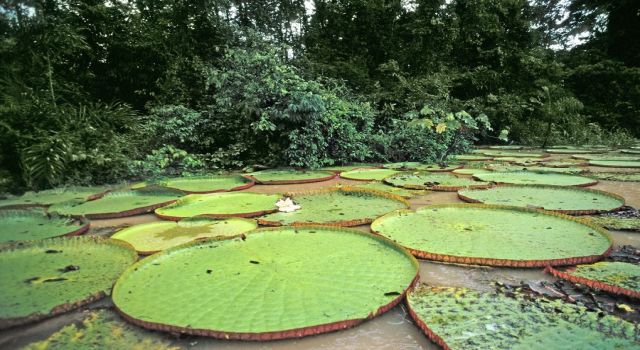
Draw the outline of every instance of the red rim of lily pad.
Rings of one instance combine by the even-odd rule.
[[[399,295],[388,303],[379,307],[376,311],[371,313],[364,318],[353,319],[281,331],[255,333],[227,332],[176,326],[140,320],[127,314],[116,305],[114,307],[118,314],[127,321],[138,326],[149,329],[166,332],[187,334],[229,340],[258,341],[266,341],[299,338],[351,328],[376,317],[390,310],[406,298],[407,293],[416,286],[420,278],[418,264],[416,259],[408,254],[416,268],[416,274],[407,288],[402,291]],[[370,233],[352,229],[323,226],[315,225],[308,228],[314,227],[321,229],[341,230],[346,232],[367,235]],[[379,239],[394,246],[399,245],[383,236],[373,235],[374,239]],[[190,245],[201,244],[202,242],[219,240],[215,238],[192,242],[179,246],[184,247]],[[258,231],[276,231],[281,228],[276,227],[264,228],[247,233],[249,234]],[[167,254],[172,252],[177,247],[174,247],[157,254]],[[141,263],[139,260],[134,266]]]
[[[571,274],[571,272],[575,271],[575,267],[571,267],[564,271],[561,271],[550,266],[547,266],[544,271],[558,278],[570,281],[571,282],[585,285],[592,288],[603,290],[610,293],[614,294],[627,296],[633,298],[640,299],[640,292],[598,281],[582,277],[576,276]]]
[[[540,208],[543,210],[570,215],[590,215],[594,214],[614,212],[625,206],[625,198],[613,193],[595,189],[584,188],[580,188],[580,190],[612,197],[622,201],[622,203],[619,207],[609,210],[600,210],[596,209],[584,210],[557,210]],[[559,186],[541,185],[527,185],[505,184],[497,184],[496,187],[510,187],[533,188],[560,189]],[[483,204],[483,202],[466,196],[458,192],[458,198],[468,203],[474,203]],[[563,187],[569,189],[571,187]]]
[[[79,218],[84,217],[88,219],[113,219],[152,213],[156,209],[172,204],[177,201],[176,199],[165,202],[138,208],[136,208],[120,212],[100,213],[81,215],[71,215],[72,217]]]
[[[189,191],[169,186],[163,186],[173,190],[184,192],[186,194],[205,194],[214,193],[227,192],[238,191],[250,188],[256,185],[255,179],[252,179],[246,176],[239,176],[243,178],[249,182],[242,185],[238,186],[228,189],[221,189],[205,191]]]
[[[559,213],[536,209],[532,209],[509,206],[478,204],[444,204],[428,206],[433,208],[442,207],[467,207],[471,206],[479,208],[496,209],[505,209],[554,216],[579,223],[587,226],[604,236],[609,242],[609,246],[607,250],[599,255],[594,255],[566,258],[535,260],[523,260],[492,258],[470,257],[445,254],[432,253],[414,249],[404,246],[403,247],[413,255],[421,259],[449,263],[453,263],[469,265],[480,265],[502,267],[511,267],[526,268],[582,264],[596,262],[608,256],[611,252],[613,248],[613,240],[606,230],[598,226],[574,217]],[[382,234],[370,228],[371,232],[378,235]]]
[[[266,185],[274,185],[295,184],[299,184],[319,182],[327,181],[333,179],[339,175],[340,173],[327,170],[328,171],[321,171],[330,174],[324,177],[307,179],[291,180],[275,180],[261,181],[252,175],[246,174],[242,176],[257,184]]]
[[[295,196],[300,196],[322,194],[336,192],[353,192],[364,193],[381,197],[403,203],[407,208],[411,206],[408,201],[403,197],[395,194],[369,189],[346,186],[336,188],[330,188],[315,190],[284,193],[284,197],[290,197],[295,200]],[[350,227],[364,225],[372,223],[377,218],[361,218],[363,219],[343,220],[322,223],[310,222],[295,222],[285,225],[288,226],[297,226],[301,227],[308,226]],[[259,218],[257,220],[259,225],[268,226],[286,226],[277,221],[272,221]]]

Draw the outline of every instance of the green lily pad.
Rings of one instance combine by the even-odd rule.
[[[583,164],[582,162],[578,161],[548,161],[543,163],[544,166],[547,167],[565,168],[569,168],[579,166]]]
[[[437,172],[446,172],[461,168],[461,165],[451,165],[443,166],[436,164],[427,164],[419,162],[401,162],[397,163],[388,163],[383,166],[388,169],[401,170],[417,170]]]
[[[390,169],[356,169],[351,171],[347,171],[340,174],[341,178],[364,181],[380,181],[387,177],[398,173],[398,171]]]
[[[17,243],[0,246],[0,321],[0,329],[35,321],[71,310],[110,294],[111,287],[118,276],[137,259],[137,255],[131,246],[122,242],[91,237],[79,236],[68,238],[54,238],[45,240]]]
[[[129,191],[111,192],[99,199],[85,202],[77,201],[72,201],[55,204],[49,207],[49,212],[72,216],[82,216],[92,219],[102,219],[123,217],[136,215],[151,212],[155,209],[172,203],[182,196],[182,193],[173,191],[148,191],[138,190],[136,191]]]
[[[637,328],[634,324],[610,315],[602,315],[583,306],[562,301],[539,298],[532,298],[519,292],[511,293],[482,292],[463,288],[431,287],[423,286],[412,291],[406,296],[411,316],[432,341],[447,349],[485,349],[508,350],[551,349],[581,349],[588,350],[611,349],[639,349],[640,339],[637,335]]]
[[[512,163],[523,164],[527,165],[536,164],[544,161],[545,159],[541,158],[537,158],[517,157],[496,157],[492,160],[500,162],[507,162]]]
[[[437,191],[456,191],[463,188],[482,188],[490,186],[490,183],[478,181],[468,178],[460,177],[450,174],[440,174],[425,172],[403,172],[384,179],[384,182],[394,186],[412,189],[429,189]]]
[[[114,312],[105,310],[90,311],[80,324],[71,324],[66,326],[46,339],[26,346],[23,350],[55,350],[82,349],[86,350],[95,349],[127,349],[179,350],[179,348],[170,346],[170,342],[155,333],[137,328],[121,320]]]
[[[459,197],[468,202],[496,205],[506,205],[529,208],[537,208],[571,214],[589,214],[612,211],[623,206],[625,202],[624,198],[607,192],[573,187],[568,188],[549,186],[533,186],[529,185],[519,186],[499,186],[484,190],[458,190]]]
[[[199,194],[188,195],[180,199],[173,204],[160,208],[155,210],[156,215],[164,219],[176,221],[185,218],[200,216],[204,216],[217,218],[230,217],[253,217],[276,211],[277,210],[276,203],[281,196],[276,194],[265,194],[246,192],[228,192],[230,193]]]
[[[346,328],[383,313],[398,303],[408,288],[417,278],[418,266],[416,261],[400,247],[381,237],[356,230],[322,227],[293,228],[292,226],[254,231],[242,239],[200,241],[179,246],[151,256],[135,264],[122,275],[114,287],[113,300],[117,308],[129,321],[147,328],[217,337],[223,339],[268,340],[306,336]]]
[[[476,155],[473,154],[469,155],[458,155],[454,156],[454,159],[460,161],[487,161],[492,159],[493,158],[488,156]]]
[[[619,173],[597,172],[590,172],[586,174],[586,176],[597,179],[602,180],[612,181],[629,182],[640,182],[640,173],[637,172],[633,173],[632,172],[626,173]]]
[[[324,167],[319,170],[333,171],[332,172],[340,173],[363,168],[379,168],[379,165],[375,164],[359,163],[358,164],[344,165],[340,166],[336,166]]]
[[[553,265],[562,265],[596,261],[608,252],[613,243],[605,230],[565,215],[521,208],[467,204],[460,205],[440,205],[423,207],[415,211],[399,211],[388,214],[374,221],[371,226],[372,231],[391,239],[410,250],[416,256],[427,259],[439,261],[499,266],[531,267]]]
[[[548,149],[545,151],[549,153],[560,154],[587,154],[602,153],[607,151],[604,149],[595,149],[573,148],[568,148],[558,149],[552,148],[554,149]]]
[[[584,265],[579,265],[574,268],[570,268],[566,271],[561,271],[550,268],[546,270],[557,277],[569,280],[576,283],[584,284],[593,288],[601,289],[616,294],[625,295],[636,298],[640,298],[640,265],[623,262],[600,262],[592,264]]]
[[[598,182],[593,179],[585,177],[573,175],[552,173],[542,173],[526,171],[520,171],[516,172],[503,172],[481,173],[473,176],[479,180],[490,182],[510,184],[531,185],[571,186],[588,186],[596,184]]]
[[[622,162],[630,161],[628,162],[640,161],[640,156],[621,156],[614,154],[609,155],[573,155],[572,158],[577,159],[583,160],[598,161],[624,161]]]
[[[71,218],[54,215],[46,215],[42,210],[0,210],[0,243],[20,241],[36,240],[68,235],[69,236],[78,235],[86,232],[89,228],[89,222],[85,220],[79,220]]]
[[[147,223],[133,226],[117,232],[110,238],[121,240],[130,244],[141,254],[151,254],[188,242],[208,238],[234,238],[257,228],[257,223],[253,220],[238,218],[230,218],[222,220],[218,220],[206,218],[193,218],[182,220],[178,222],[164,221]]]
[[[47,206],[72,200],[77,201],[86,201],[86,200],[98,198],[105,194],[108,189],[105,187],[66,187],[36,192],[28,192],[21,196],[4,199],[0,199],[0,207],[19,207],[42,206]]]
[[[209,193],[231,191],[246,189],[254,185],[254,182],[240,175],[219,175],[217,176],[209,176],[187,177],[170,179],[160,182],[161,186],[189,193]]]
[[[285,196],[292,198],[296,204],[300,205],[301,209],[291,212],[278,212],[267,215],[258,219],[259,223],[263,225],[313,225],[317,224],[343,226],[355,226],[369,223],[378,217],[394,210],[408,208],[408,204],[402,197],[377,191],[345,187],[286,194]]]
[[[360,188],[388,193],[400,196],[407,199],[412,198],[416,196],[424,195],[428,193],[428,191],[422,190],[414,190],[401,188],[388,185],[381,182],[370,182],[372,183],[359,184],[354,186],[354,188]]]
[[[491,167],[493,171],[503,172],[524,171],[544,173],[553,173],[576,174],[586,172],[586,169],[582,168],[574,167],[551,167],[530,165],[526,166],[508,165],[500,165]]]
[[[496,157],[509,157],[532,158],[540,158],[545,156],[545,154],[534,153],[516,152],[495,151],[493,150],[486,150],[481,153],[487,156]]]
[[[251,173],[246,175],[251,179],[260,184],[266,185],[285,184],[291,184],[306,183],[326,181],[332,179],[337,175],[331,171],[316,170],[314,171],[308,171],[285,169],[271,169]]]
[[[631,149],[624,149],[620,151],[620,152],[628,154],[636,154],[640,155],[640,149],[637,149],[633,148]]]
[[[455,174],[466,175],[472,175],[478,173],[483,173],[490,172],[493,170],[478,168],[461,168],[463,169],[458,169],[451,171]]]
[[[627,218],[612,216],[597,216],[587,218],[588,221],[592,223],[606,228],[612,230],[621,230],[636,231],[640,231],[640,218]]]
[[[518,145],[492,145],[494,146],[489,146],[490,149],[505,150],[520,150],[524,148],[524,146]]]
[[[623,161],[603,160],[590,160],[588,165],[605,167],[628,168],[640,168],[640,161]]]

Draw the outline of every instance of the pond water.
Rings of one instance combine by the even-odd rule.
[[[187,349],[218,349],[222,350],[259,349],[396,349],[438,349],[439,347],[429,341],[413,323],[402,304],[385,313],[352,329],[299,339],[270,342],[254,342],[224,341],[201,337],[184,336],[177,338],[167,335],[176,346]],[[518,284],[522,281],[555,280],[551,276],[543,273],[541,269],[520,269],[473,266],[464,266],[420,261],[420,281],[433,285],[441,285],[467,287],[478,289],[490,289],[493,282]],[[82,311],[75,311],[32,325],[24,326],[0,332],[0,349],[15,349],[34,341],[44,339],[67,324],[80,321],[82,317]],[[339,185],[354,185],[362,182],[337,178],[326,182],[292,185],[255,186],[244,191],[263,193],[279,193],[310,190]],[[92,220],[90,234],[109,235],[120,228],[158,220],[154,215],[149,214],[125,218],[105,220]],[[639,183],[602,181],[591,188],[612,192],[624,196],[629,206],[640,207],[640,188]],[[462,203],[455,192],[432,192],[413,198],[409,201],[412,209],[431,204]],[[640,248],[640,233],[613,231],[612,236],[616,245],[633,245]],[[111,300],[107,298],[89,306],[89,308],[112,307]],[[369,225],[356,227],[369,232]],[[617,171],[607,167],[605,171]],[[553,158],[562,158],[558,154]]]

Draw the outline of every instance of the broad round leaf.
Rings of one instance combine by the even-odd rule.
[[[0,321],[0,329],[35,321],[71,310],[110,294],[113,283],[122,272],[138,258],[135,250],[128,244],[113,240],[81,236],[68,238],[57,238],[0,246]]]
[[[408,208],[408,203],[400,196],[378,191],[345,187],[287,194],[285,196],[290,197],[302,208],[292,212],[278,212],[267,215],[258,219],[259,223],[265,225],[308,225],[319,224],[343,226],[355,226],[369,223],[378,217],[394,210]]]
[[[498,350],[567,349],[595,350],[604,349],[637,349],[640,345],[636,336],[637,328],[634,324],[610,315],[602,315],[583,306],[562,301],[530,297],[519,292],[509,293],[482,292],[463,288],[429,287],[422,286],[408,293],[407,300],[411,316],[430,339],[445,349],[494,349]]]
[[[490,149],[507,150],[520,150],[524,148],[524,146],[516,145],[492,145],[494,146],[489,146]]]
[[[510,184],[529,185],[571,186],[588,186],[596,184],[597,180],[585,177],[572,175],[552,173],[541,173],[525,171],[520,171],[516,172],[501,172],[483,173],[475,174],[474,178],[484,181],[490,182]]]
[[[540,158],[545,156],[545,154],[534,153],[518,152],[512,152],[492,150],[487,150],[480,152],[484,155],[494,157],[515,157],[536,158]]]
[[[388,163],[383,166],[388,169],[401,170],[417,170],[437,172],[448,172],[462,167],[459,165],[449,165],[427,164],[419,162],[399,162],[397,163]]]
[[[363,181],[380,181],[389,176],[398,173],[398,171],[391,169],[357,169],[349,171],[343,172],[340,175],[341,178]]]
[[[402,173],[399,173],[384,179],[384,182],[394,186],[410,189],[429,189],[437,191],[456,191],[463,188],[485,188],[490,186],[491,184],[487,182],[476,181],[467,177],[460,177],[450,174],[441,174],[425,172],[406,172]]]
[[[20,241],[36,240],[66,235],[70,236],[82,234],[89,229],[89,222],[86,220],[79,220],[67,217],[63,217],[55,215],[46,215],[42,210],[0,210],[0,243]]]
[[[255,184],[254,182],[240,175],[218,175],[216,176],[208,176],[188,177],[168,179],[159,183],[164,187],[174,189],[189,193],[209,193],[231,191],[240,190],[249,188]]]
[[[311,335],[349,327],[382,313],[394,306],[417,278],[418,266],[416,261],[400,247],[381,237],[355,230],[321,227],[296,228],[283,227],[279,228],[257,230],[247,234],[245,239],[215,240],[200,241],[173,248],[146,258],[128,269],[118,280],[113,290],[113,300],[118,310],[131,322],[147,328],[232,339],[270,340]]]
[[[440,205],[423,207],[415,211],[399,211],[385,215],[372,223],[371,229],[409,249],[416,256],[431,260],[484,265],[528,267],[582,263],[598,260],[610,250],[612,244],[607,232],[600,228],[565,215],[520,208],[463,204],[461,205]]]
[[[0,207],[15,207],[48,206],[54,204],[73,200],[74,201],[84,201],[98,198],[105,194],[108,189],[105,187],[67,187],[36,192],[28,192],[21,196],[4,199],[0,200]]]
[[[151,212],[155,209],[172,203],[179,198],[183,194],[172,191],[148,191],[138,190],[134,191],[111,192],[99,199],[85,202],[72,201],[56,204],[50,207],[49,212],[57,213],[63,215],[78,216],[82,216],[92,219],[102,219],[124,217],[136,215]]]
[[[615,154],[611,154],[609,155],[573,155],[572,158],[577,159],[583,160],[606,161],[624,161],[622,162],[629,161],[631,162],[636,161],[640,161],[640,156],[634,156],[630,155],[626,156],[622,155],[622,156]]]
[[[605,160],[590,160],[588,165],[606,167],[629,168],[640,168],[640,161],[625,161]]]
[[[547,271],[557,277],[595,288],[607,291],[611,293],[624,295],[635,298],[640,298],[640,265],[623,262],[599,262],[593,264],[576,266],[563,271],[558,270],[548,267]]]
[[[469,202],[496,205],[505,205],[529,208],[537,208],[571,214],[590,214],[611,211],[624,206],[624,198],[617,195],[602,191],[571,187],[567,188],[550,186],[535,186],[531,185],[519,186],[509,185],[511,186],[500,186],[482,190],[458,190],[459,197],[465,201]]]
[[[474,168],[461,168],[463,169],[458,169],[451,171],[455,174],[466,175],[472,175],[478,173],[484,173],[493,171],[488,169]]]
[[[281,196],[276,194],[264,194],[248,192],[228,192],[230,193],[199,194],[188,195],[180,199],[173,204],[160,208],[155,210],[156,215],[164,219],[176,221],[185,218],[197,216],[205,216],[218,218],[227,217],[253,217],[276,211],[277,210],[276,203]]]
[[[326,181],[335,177],[336,173],[331,171],[315,170],[316,171],[306,170],[307,171],[299,170],[293,170],[285,169],[281,170],[275,169],[270,169],[251,173],[246,175],[249,178],[260,184],[268,185],[285,184],[289,184],[308,183]]]
[[[367,183],[354,185],[354,188],[361,188],[371,190],[384,192],[400,196],[407,199],[417,196],[424,195],[428,193],[428,191],[422,190],[414,190],[395,187],[381,182],[373,182]]]
[[[607,151],[604,149],[594,149],[572,148],[565,148],[557,149],[553,148],[555,149],[548,149],[545,151],[549,153],[560,154],[588,154],[603,153]]]
[[[458,155],[454,156],[454,159],[460,161],[485,161],[490,160],[493,158],[492,157],[480,155],[476,155],[470,154],[472,155]]]
[[[137,225],[121,230],[114,234],[111,238],[121,240],[130,244],[141,254],[151,254],[185,243],[196,240],[207,238],[232,238],[257,228],[257,223],[253,220],[238,218],[231,218],[222,220],[218,220],[205,218],[193,218],[191,219],[185,219],[178,222],[167,221],[155,222]]]

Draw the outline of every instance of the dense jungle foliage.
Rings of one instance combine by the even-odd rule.
[[[30,1],[10,0],[0,3],[0,191],[47,188],[53,185],[105,183],[140,177],[247,167],[255,165],[315,167],[361,161],[445,161],[449,155],[466,151],[473,142],[541,144],[623,144],[640,135],[640,2],[636,0],[251,0],[40,0]]]

